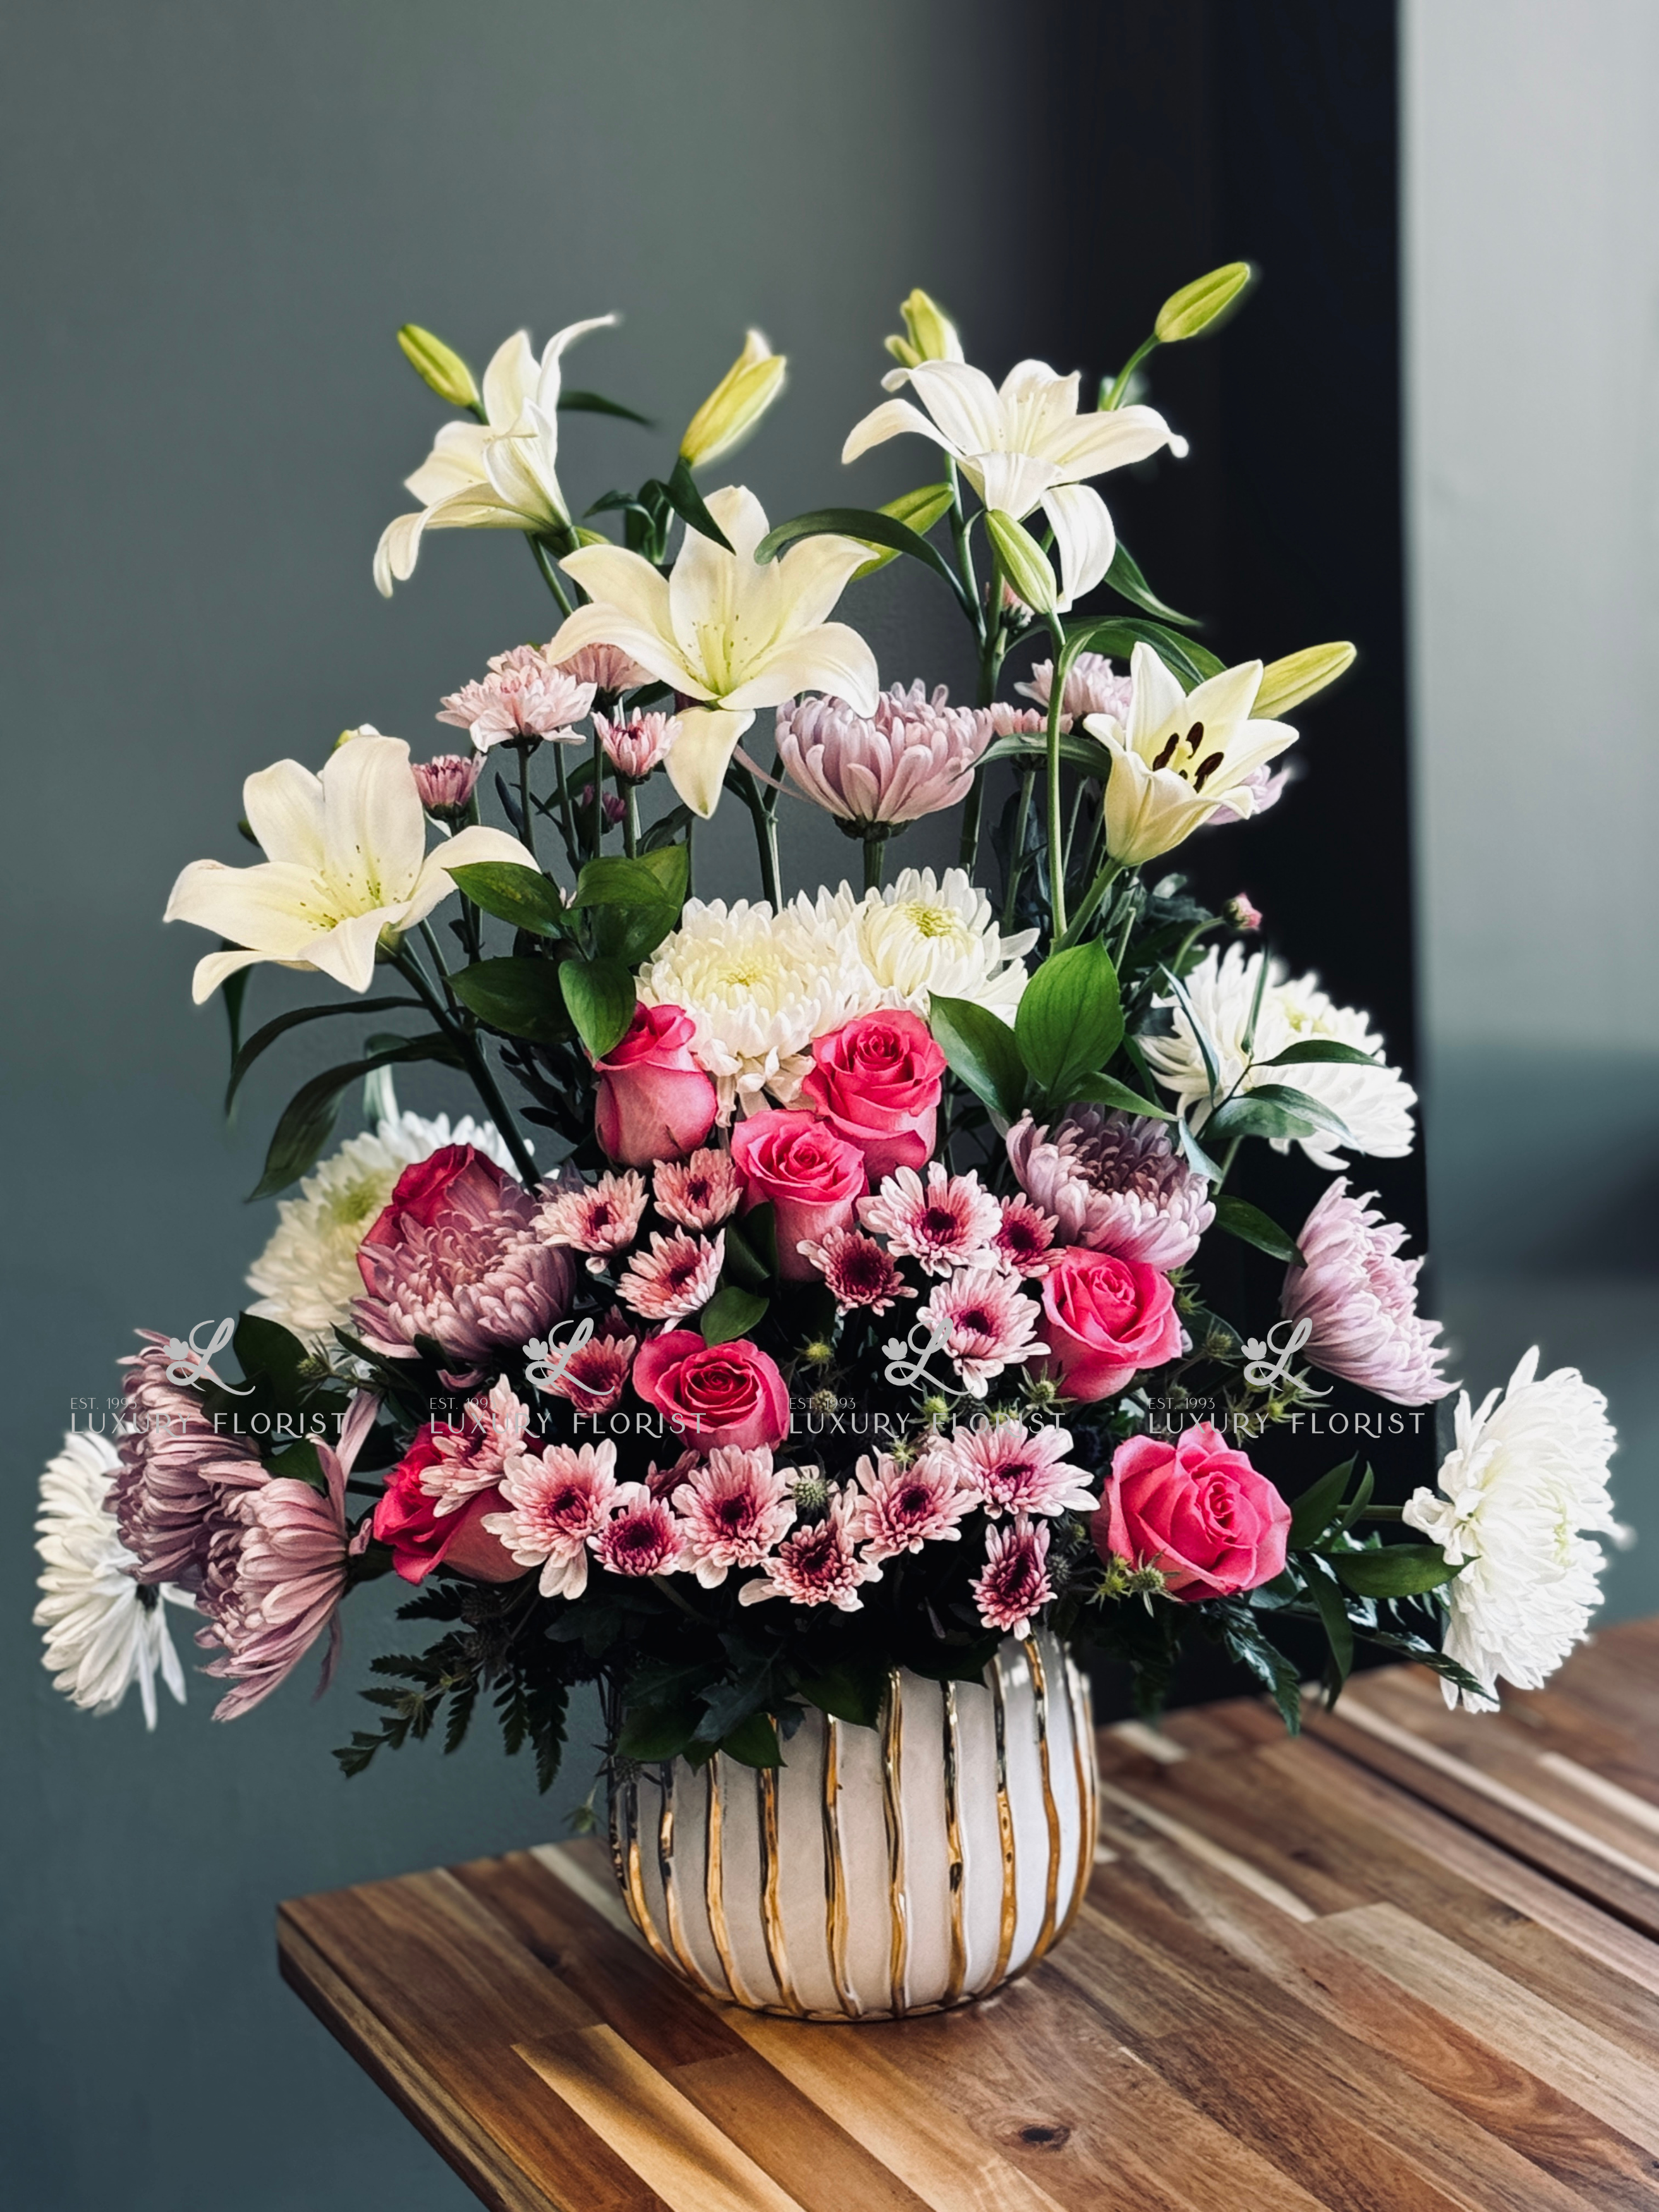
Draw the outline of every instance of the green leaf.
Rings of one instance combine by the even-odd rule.
[[[1365,1511],[1370,1504],[1375,1487],[1375,1477],[1370,1468],[1367,1467],[1362,1469],[1360,1479],[1352,1495],[1343,1507],[1335,1524],[1335,1534],[1345,1534]]]
[[[1104,581],[1125,599],[1154,617],[1184,625],[1194,623],[1196,618],[1185,616],[1167,605],[1152,592],[1133,556],[1120,538]]]
[[[587,390],[563,389],[557,401],[558,411],[580,411],[600,414],[629,421],[643,427],[655,428],[653,419],[598,393]]]
[[[1329,1647],[1337,1691],[1352,1671],[1354,1650],[1354,1634],[1342,1593],[1325,1567],[1316,1559],[1308,1561],[1304,1583],[1319,1613]]]
[[[1154,334],[1162,343],[1180,343],[1217,327],[1238,304],[1256,275],[1254,265],[1240,260],[1222,266],[1177,289],[1161,307],[1154,325]]]
[[[1116,1079],[1102,1073],[1093,1073],[1079,1078],[1068,1085],[1069,1103],[1094,1103],[1141,1116],[1173,1122],[1176,1115]]]
[[[725,1246],[725,1273],[748,1289],[757,1290],[772,1282],[774,1272],[738,1220],[728,1220],[724,1225]]]
[[[1053,955],[1035,972],[1021,998],[1016,1016],[1015,1035],[1024,1065],[1057,1105],[1071,1081],[1101,1070],[1121,1041],[1124,1027],[1116,969],[1103,942],[1097,940]]]
[[[271,1454],[264,1462],[272,1477],[301,1480],[320,1492],[326,1492],[326,1480],[316,1451],[314,1441],[307,1437],[296,1439],[280,1451]]]
[[[738,1763],[758,1769],[780,1768],[783,1764],[775,1727],[769,1715],[755,1711],[740,1721],[720,1740],[719,1748]]]
[[[669,902],[677,908],[684,902],[689,864],[684,844],[670,844],[632,858],[609,856],[588,860],[580,870],[572,904],[577,909],[604,905],[644,906]]]
[[[432,1059],[457,1062],[453,1047],[447,1038],[435,1035],[407,1040],[403,1045],[323,1073],[301,1087],[284,1109],[270,1140],[261,1178],[248,1197],[250,1201],[276,1194],[309,1172],[332,1134],[344,1092],[375,1068],[396,1063]]]
[[[1276,1259],[1290,1263],[1300,1256],[1293,1239],[1267,1213],[1243,1199],[1224,1194],[1215,1199],[1216,1224],[1234,1237]]]
[[[1177,1117],[1174,1126],[1182,1152],[1193,1171],[1214,1184],[1219,1184],[1224,1180],[1222,1170],[1204,1148],[1184,1118]]]
[[[1299,1090],[1279,1085],[1262,1085],[1224,1102],[1206,1121],[1204,1134],[1208,1146],[1244,1136],[1297,1140],[1327,1136],[1352,1145],[1352,1135],[1340,1118],[1322,1103]]]
[[[708,509],[696,487],[688,462],[681,456],[664,487],[669,503],[686,525],[729,553],[734,550]]]
[[[675,806],[645,830],[640,842],[640,857],[646,857],[678,839],[690,826],[694,817],[690,809],[683,803]]]
[[[1063,763],[1099,781],[1104,781],[1111,767],[1109,750],[1082,731],[1059,733],[1059,753]],[[981,766],[1001,759],[1019,762],[1035,769],[1047,762],[1046,741],[1041,733],[1028,736],[1011,735],[995,739],[979,757]]]
[[[1247,1668],[1272,1695],[1289,1734],[1296,1735],[1300,1730],[1300,1696],[1297,1670],[1292,1661],[1269,1641],[1248,1610],[1218,1607],[1222,1641],[1229,1656]]]
[[[1194,639],[1185,636],[1158,622],[1131,617],[1084,618],[1067,625],[1067,641],[1079,641],[1079,649],[1092,650],[1127,660],[1136,643],[1149,643],[1188,690],[1210,676],[1222,672],[1224,664]]]
[[[954,1074],[988,1108],[1010,1123],[1018,1116],[1024,1100],[1027,1075],[1015,1035],[1000,1018],[977,1003],[935,994],[929,1001],[929,1025]]]
[[[1401,1544],[1367,1550],[1331,1554],[1331,1565],[1343,1583],[1359,1596],[1388,1598],[1421,1594],[1452,1581],[1459,1570],[1449,1565],[1439,1547],[1431,1544]]]
[[[636,998],[634,977],[619,961],[604,958],[587,961],[573,958],[560,963],[558,981],[563,1000],[582,1042],[595,1060],[601,1060],[625,1034],[634,1016]]]
[[[1287,1547],[1291,1550],[1304,1549],[1325,1532],[1339,1512],[1354,1462],[1352,1457],[1328,1471],[1293,1502],[1291,1520],[1287,1535]]]
[[[797,1676],[797,1687],[800,1695],[820,1711],[853,1724],[873,1729],[878,1723],[887,1686],[888,1669],[873,1661],[846,1660],[811,1675]]]
[[[412,998],[384,997],[292,1010],[267,1023],[234,1052],[224,1101],[227,1114],[247,1072],[266,1049],[289,1030],[315,1019],[337,1015],[372,1013],[384,1011],[420,1008],[421,1002]]]
[[[233,1062],[240,1052],[241,1018],[252,973],[251,966],[234,972],[227,977],[221,988],[228,1027]],[[224,940],[221,940],[221,949],[233,949]]]
[[[485,862],[464,865],[449,872],[458,889],[484,912],[524,930],[550,938],[568,934],[570,926],[565,903],[556,884],[538,869],[516,863]]]
[[[922,537],[952,507],[954,495],[949,483],[923,486],[883,505],[878,512],[899,522]],[[852,581],[876,574],[898,557],[898,548],[876,551],[872,558],[854,571]]]
[[[959,576],[934,546],[906,523],[880,510],[850,507],[832,507],[809,512],[774,527],[757,547],[754,557],[760,565],[770,562],[785,545],[799,538],[818,535],[840,535],[910,556],[944,580],[969,619],[976,619],[975,610]]]
[[[489,1027],[508,1036],[550,1044],[569,1037],[570,1026],[554,962],[529,955],[486,959],[453,973],[450,982],[457,998]]]
[[[1258,1065],[1271,1066],[1329,1062],[1376,1066],[1382,1064],[1376,1054],[1330,1038],[1310,1038],[1297,1042]]]
[[[706,1345],[712,1346],[748,1336],[769,1310],[769,1299],[731,1285],[722,1285],[702,1309],[698,1324]]]

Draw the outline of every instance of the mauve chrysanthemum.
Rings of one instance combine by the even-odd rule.
[[[587,1584],[589,1541],[603,1527],[617,1490],[615,1476],[616,1446],[608,1439],[593,1445],[550,1444],[542,1452],[526,1451],[511,1461],[500,1486],[510,1510],[483,1516],[480,1526],[500,1540],[519,1565],[542,1568],[538,1589],[542,1596],[580,1597]]]
[[[633,782],[643,781],[666,757],[681,732],[679,718],[658,712],[637,711],[624,720],[611,720],[596,711],[592,723],[612,767],[619,775]]]
[[[782,1595],[794,1604],[812,1607],[828,1603],[844,1612],[860,1609],[863,1602],[859,1592],[864,1583],[882,1578],[880,1565],[856,1553],[851,1528],[857,1501],[852,1491],[837,1489],[830,1493],[823,1518],[797,1528],[763,1563],[764,1577],[744,1584],[739,1594],[739,1602],[747,1606]]]
[[[215,1534],[234,1516],[234,1497],[267,1480],[252,1438],[217,1433],[199,1397],[168,1381],[167,1370],[177,1361],[167,1339],[145,1330],[146,1349],[125,1359],[124,1428],[116,1443],[120,1463],[108,1497],[122,1542],[137,1559],[136,1580],[149,1586],[171,1583],[195,1595],[203,1587]]]
[[[556,737],[566,742],[577,742],[572,726],[591,710],[595,688],[547,659],[544,652],[527,645],[490,657],[487,676],[445,697],[437,720],[468,729],[480,754],[501,743]]]
[[[941,1275],[964,1266],[990,1264],[989,1248],[1003,1225],[1000,1204],[972,1171],[953,1176],[939,1161],[929,1163],[926,1184],[915,1170],[902,1167],[884,1179],[877,1194],[859,1202],[859,1218],[866,1229],[885,1236],[894,1255],[915,1257],[929,1274]]]
[[[483,755],[477,753],[471,756],[442,755],[423,763],[411,763],[411,769],[424,810],[440,821],[450,821],[466,812],[483,766]]]
[[[1418,1407],[1439,1400],[1455,1387],[1441,1372],[1448,1348],[1433,1343],[1442,1324],[1419,1317],[1416,1310],[1416,1279],[1423,1261],[1397,1257],[1407,1232],[1375,1210],[1373,1197],[1351,1198],[1345,1178],[1330,1184],[1307,1218],[1297,1240],[1304,1263],[1288,1268],[1280,1304],[1285,1318],[1312,1325],[1303,1354],[1312,1364],[1401,1406]]]
[[[689,1564],[703,1588],[719,1587],[732,1568],[757,1566],[785,1534],[795,1516],[787,1470],[775,1468],[770,1448],[761,1446],[749,1450],[720,1446],[710,1452],[706,1465],[693,1468],[673,1489],[672,1504],[679,1519]]]
[[[569,1247],[589,1256],[586,1263],[590,1273],[601,1273],[611,1256],[632,1245],[647,1201],[643,1177],[632,1170],[606,1172],[590,1185],[579,1185],[560,1192],[543,1204],[540,1215],[541,1233],[550,1244]]]
[[[1125,1260],[1168,1271],[1189,1261],[1215,1217],[1206,1180],[1194,1173],[1173,1150],[1162,1122],[1086,1104],[1073,1107],[1051,1131],[1025,1115],[1007,1133],[1007,1154],[1022,1188],[1036,1206],[1055,1219],[1061,1242],[1111,1252]]]
[[[658,1163],[653,1172],[653,1192],[658,1211],[680,1226],[696,1231],[708,1231],[720,1225],[735,1212],[743,1194],[743,1181],[728,1152],[706,1146],[695,1151],[684,1161]]]
[[[699,1311],[714,1292],[725,1260],[725,1233],[722,1229],[711,1241],[681,1231],[670,1237],[652,1235],[649,1251],[636,1251],[617,1284],[617,1296],[623,1304],[647,1320],[664,1322],[681,1319]]]
[[[1127,723],[1133,693],[1133,678],[1127,674],[1115,674],[1109,657],[1086,651],[1078,655],[1067,673],[1061,702],[1060,729],[1067,732],[1075,721],[1092,714],[1108,714],[1121,723]],[[1035,663],[1027,681],[1015,685],[1016,691],[1038,702],[1045,716],[1052,693],[1053,660]]]
[[[860,1308],[879,1316],[897,1299],[918,1295],[904,1280],[890,1255],[872,1238],[858,1231],[846,1228],[830,1231],[820,1242],[802,1241],[799,1249],[830,1288],[841,1315]]]
[[[969,1269],[937,1285],[917,1318],[941,1339],[942,1348],[957,1369],[970,1395],[982,1398],[988,1384],[1009,1367],[1046,1354],[1049,1346],[1034,1338],[1041,1310],[1004,1272],[986,1267]]]
[[[993,736],[988,716],[972,708],[949,707],[946,686],[938,686],[930,698],[919,678],[908,688],[896,686],[878,694],[874,716],[864,718],[843,700],[825,696],[787,702],[776,710],[776,744],[786,773],[808,797],[840,819],[860,824],[902,824],[957,804],[971,787],[974,769]]]
[[[1025,1279],[1039,1278],[1050,1271],[1059,1255],[1054,1245],[1058,1226],[1056,1220],[1025,1200],[1007,1199],[1001,1201],[1002,1220],[991,1247],[998,1263],[1009,1272]]]
[[[366,1345],[390,1358],[414,1358],[422,1335],[440,1344],[465,1382],[498,1363],[501,1353],[544,1337],[568,1309],[573,1288],[569,1258],[549,1238],[538,1202],[523,1187],[471,1146],[450,1146],[404,1170],[388,1206],[372,1226],[359,1249],[358,1263],[368,1293],[353,1306],[355,1328]]]
[[[1048,1530],[1045,1526],[1034,1527],[1024,1516],[988,1531],[986,1568],[971,1586],[982,1624],[1010,1635],[1024,1636],[1034,1617],[1054,1594],[1048,1570]]]
[[[606,1569],[618,1575],[643,1577],[674,1571],[682,1563],[683,1540],[680,1527],[669,1504],[654,1498],[646,1483],[635,1482],[620,1486],[613,1495],[611,1514],[591,1540],[590,1549]]]
[[[422,1471],[421,1487],[434,1502],[435,1515],[442,1516],[457,1511],[472,1497],[497,1485],[510,1458],[524,1449],[530,1420],[529,1408],[518,1397],[507,1376],[501,1376],[486,1395],[473,1397],[466,1405],[460,1426],[434,1424],[430,1433],[436,1459]]]
[[[977,1503],[975,1492],[963,1486],[954,1464],[943,1454],[926,1454],[902,1466],[885,1453],[874,1457],[860,1456],[855,1472],[860,1492],[851,1526],[854,1540],[862,1545],[866,1558],[878,1562],[907,1553],[919,1552],[926,1541],[960,1540],[959,1521]]]
[[[939,1449],[963,1484],[978,1498],[988,1518],[995,1520],[1006,1513],[1052,1517],[1066,1511],[1092,1512],[1100,1502],[1090,1489],[1087,1473],[1065,1461],[1073,1442],[1069,1430],[1054,1425],[1030,1428],[1018,1420],[982,1421],[959,1426]]]
[[[563,658],[557,665],[580,684],[592,685],[596,691],[615,695],[654,681],[650,673],[621,648],[611,644],[596,644],[582,647]]]

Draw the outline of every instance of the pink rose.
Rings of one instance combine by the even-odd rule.
[[[672,1330],[646,1342],[635,1358],[631,1379],[637,1394],[702,1454],[720,1446],[746,1449],[781,1444],[790,1432],[790,1407],[787,1389],[773,1359],[744,1340],[709,1346],[696,1331]]]
[[[1168,1278],[1149,1265],[1124,1261],[1115,1255],[1074,1247],[1065,1251],[1042,1285],[1042,1303],[1054,1370],[1070,1396],[1090,1402],[1121,1389],[1138,1370],[1159,1365],[1180,1352],[1182,1337]]]
[[[813,1067],[802,1082],[800,1097],[843,1138],[860,1148],[872,1187],[901,1166],[919,1170],[933,1154],[945,1059],[924,1023],[908,1012],[880,1012],[849,1021],[812,1043]]]
[[[744,1182],[744,1212],[768,1200],[774,1206],[780,1274],[786,1279],[811,1279],[815,1271],[798,1248],[803,1241],[817,1243],[832,1231],[853,1226],[856,1202],[867,1190],[865,1158],[860,1147],[812,1114],[768,1109],[748,1116],[732,1129],[732,1154]]]
[[[599,1084],[595,1115],[599,1140],[610,1158],[635,1168],[685,1156],[702,1144],[717,1118],[718,1101],[714,1084],[691,1055],[694,1022],[682,1007],[638,1006],[628,1030],[606,1057],[593,1064]]]
[[[1129,1438],[1115,1453],[1103,1504],[1091,1523],[1093,1540],[1103,1559],[1120,1558],[1133,1565],[1153,1564],[1162,1570],[1170,1592],[1189,1602],[1251,1589],[1273,1579],[1285,1568],[1291,1510],[1277,1489],[1211,1424],[1188,1428],[1176,1440],[1143,1435]]]
[[[495,1487],[477,1494],[453,1515],[438,1516],[436,1503],[422,1487],[422,1473],[440,1461],[432,1424],[419,1430],[405,1455],[387,1478],[387,1486],[374,1510],[373,1533],[376,1540],[392,1548],[394,1571],[406,1582],[420,1584],[439,1563],[446,1563],[471,1578],[490,1582],[515,1581],[526,1572],[496,1537],[479,1526],[483,1514],[507,1510],[500,1489]]]
[[[495,1206],[510,1178],[486,1155],[469,1145],[444,1146],[404,1169],[387,1204],[362,1240],[370,1245],[394,1245],[403,1242],[404,1220],[430,1229],[446,1214],[487,1212]]]

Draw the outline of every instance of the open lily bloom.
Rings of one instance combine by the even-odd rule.
[[[268,860],[240,869],[206,859],[186,866],[174,885],[163,919],[191,921],[246,949],[207,954],[194,969],[192,998],[202,1004],[228,975],[263,960],[320,970],[352,991],[368,989],[381,932],[410,929],[454,889],[448,870],[477,862],[508,861],[534,867],[533,855],[506,832],[483,826],[467,827],[427,854],[425,813],[404,741],[366,730],[338,746],[319,775],[289,759],[248,777],[243,792],[246,817]]]
[[[1139,642],[1130,662],[1133,689],[1126,723],[1102,714],[1085,716],[1083,727],[1106,746],[1112,761],[1105,793],[1105,843],[1113,860],[1136,866],[1173,848],[1220,808],[1243,819],[1256,809],[1251,775],[1295,742],[1298,732],[1283,722],[1249,719],[1263,671],[1261,661],[1248,662],[1210,678],[1188,695],[1153,648]]]
[[[761,504],[747,489],[733,486],[713,492],[706,504],[734,550],[728,552],[690,527],[667,579],[640,555],[610,544],[583,547],[561,562],[593,601],[568,617],[546,650],[549,659],[562,664],[580,649],[603,643],[620,647],[652,676],[705,705],[680,710],[680,733],[665,763],[667,775],[682,799],[705,819],[714,811],[731,754],[758,710],[815,689],[843,699],[866,717],[876,711],[878,679],[873,653],[857,631],[826,619],[852,574],[869,560],[869,546],[832,534],[811,538],[763,567],[753,556],[769,525]]]
[[[908,382],[922,407],[899,398],[882,403],[852,429],[841,456],[846,464],[893,436],[913,431],[931,439],[954,459],[986,506],[1021,520],[1040,505],[1054,531],[1064,592],[1058,605],[1067,609],[1103,578],[1115,553],[1115,532],[1104,501],[1085,480],[1143,459],[1165,446],[1182,455],[1187,447],[1154,409],[1139,405],[1079,415],[1079,375],[1060,376],[1046,363],[1030,359],[1016,364],[999,391],[983,372],[959,360],[932,360],[890,371],[882,382],[890,392]]]
[[[570,517],[556,477],[557,414],[563,350],[581,336],[618,321],[611,315],[580,321],[556,333],[538,361],[525,331],[517,332],[495,351],[484,374],[482,395],[486,422],[451,422],[441,428],[427,460],[404,483],[421,504],[420,511],[396,518],[383,532],[374,556],[375,585],[385,597],[414,572],[422,534],[428,528],[507,528],[526,531],[568,527]]]

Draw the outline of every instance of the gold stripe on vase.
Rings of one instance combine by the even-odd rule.
[[[761,1911],[763,1936],[768,1960],[777,1985],[781,2004],[786,2011],[798,2014],[802,2008],[791,1978],[779,1898],[781,1869],[777,1798],[777,1769],[757,1769],[761,1869]]]
[[[889,1975],[890,2008],[895,2018],[904,2014],[908,1942],[908,1901],[905,1893],[905,1863],[902,1800],[902,1692],[898,1671],[890,1671],[883,1714],[883,1799],[889,1850],[890,1963]]]
[[[675,1821],[674,1777],[672,1761],[659,1766],[661,1800],[657,1835],[658,1868],[663,1894],[667,1943],[684,1973],[690,1978],[702,1984],[703,1978],[690,1951],[686,1936],[676,1882],[673,1859]]]
[[[961,2001],[966,1977],[967,1959],[963,1923],[965,1867],[960,1814],[960,1747],[956,1685],[948,1681],[941,1683],[943,1765],[948,1866],[949,1948],[948,1983],[942,2003],[947,2008]]]
[[[822,1807],[825,1880],[826,1942],[831,1982],[842,2010],[851,2017],[860,2017],[863,2008],[848,1983],[846,1963],[848,1924],[846,1874],[842,1856],[839,1817],[839,1723],[834,1716],[823,1715],[823,1740]]]
[[[1056,1925],[1058,1887],[1061,1858],[1061,1829],[1059,1808],[1054,1795],[1049,1730],[1049,1711],[1047,1678],[1036,1638],[1027,1636],[1021,1644],[1031,1675],[1041,1785],[1048,1843],[1043,1915],[1031,1957],[1033,1963],[1045,1954],[1053,1940]]]
[[[1017,1863],[1014,1826],[1008,1788],[1006,1740],[1006,1694],[1000,1648],[992,1659],[990,1669],[994,1731],[996,1804],[1002,1875],[999,1942],[994,1964],[987,1987],[994,1987],[1006,1977],[1018,1920]]]
[[[1055,1937],[1056,1943],[1067,1935],[1084,1902],[1091,1877],[1099,1825],[1091,1688],[1087,1678],[1073,1662],[1065,1665],[1065,1683],[1072,1732],[1079,1824],[1078,1861],[1071,1900]]]
[[[753,2008],[756,2003],[738,1974],[725,1908],[723,1850],[723,1812],[720,1778],[724,1756],[718,1754],[706,1765],[707,1790],[705,1829],[704,1899],[711,1939],[727,1985],[726,1995],[738,2004]]]
[[[639,1812],[637,1778],[631,1773],[618,1795],[624,1830],[623,1856],[624,1870],[624,1896],[630,1914],[656,1958],[664,1965],[674,1969],[678,1964],[660,1939],[648,1909],[644,1892],[638,1828]]]

